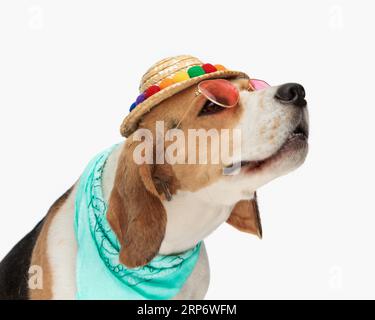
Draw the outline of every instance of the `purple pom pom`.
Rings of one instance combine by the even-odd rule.
[[[137,105],[143,102],[145,99],[146,98],[144,93],[141,94],[137,97],[136,102]]]

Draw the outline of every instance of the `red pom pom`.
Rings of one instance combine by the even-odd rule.
[[[149,87],[144,93],[146,98],[148,98],[156,93],[160,91],[160,87],[156,85],[153,85]]]
[[[209,73],[216,72],[217,70],[217,68],[211,64],[207,63],[207,64],[202,65],[203,70],[207,73]]]

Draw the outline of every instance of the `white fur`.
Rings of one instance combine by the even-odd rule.
[[[167,215],[167,223],[165,236],[160,249],[160,253],[165,254],[169,254],[184,251],[193,247],[200,241],[205,238],[211,233],[220,225],[227,220],[236,202],[240,199],[249,199],[253,197],[253,194],[248,194],[238,188],[234,188],[225,190],[224,181],[220,181],[208,187],[203,188],[196,192],[179,192],[173,196],[172,201],[166,201],[163,203],[166,209]]]
[[[74,188],[66,201],[58,211],[54,217],[49,228],[47,238],[47,250],[52,278],[52,299],[75,299],[76,285],[75,281],[76,267],[76,261],[77,245],[74,232],[74,203],[76,188]]]
[[[302,116],[301,108],[279,103],[274,98],[275,93],[279,87],[271,87],[264,90],[250,92],[246,90],[240,91],[240,103],[244,110],[244,114],[235,128],[241,130],[241,160],[246,160],[255,161],[262,160],[269,157],[277,151],[284,143]]]
[[[178,294],[173,298],[177,300],[195,299],[195,300],[204,298],[207,292],[209,284],[210,276],[208,257],[204,243],[202,243],[200,252],[199,257],[194,269],[184,285]]]
[[[106,162],[103,173],[102,182],[102,187],[103,195],[104,199],[108,202],[114,183],[118,160],[121,153],[121,151],[123,147],[123,143],[120,143],[111,153]]]
[[[231,210],[231,206],[210,205],[206,202],[197,200],[194,193],[186,192],[181,192],[176,195],[172,201],[164,203],[167,214],[167,223],[165,236],[160,249],[160,254],[170,254],[185,251],[195,246],[198,242],[206,237],[229,217]]]

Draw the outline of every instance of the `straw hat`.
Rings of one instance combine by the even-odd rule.
[[[179,92],[203,80],[218,78],[232,78],[241,77],[250,78],[245,73],[237,71],[232,71],[227,69],[221,65],[213,65],[208,63],[204,64],[198,59],[189,55],[182,55],[163,59],[155,64],[143,75],[139,89],[140,94],[130,108],[130,112],[123,121],[120,129],[121,133],[124,137],[130,136],[138,127],[139,122],[144,115],[161,102]]]

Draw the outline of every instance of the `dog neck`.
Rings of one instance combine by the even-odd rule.
[[[216,229],[221,224],[227,220],[236,201],[217,202],[217,199],[229,198],[217,193],[225,189],[218,186],[213,186],[201,189],[197,192],[180,191],[175,194],[171,201],[162,201],[166,210],[167,218],[166,232],[159,251],[160,254],[170,254],[182,252],[192,248]],[[117,165],[123,144],[119,144],[113,151],[107,160],[103,174],[102,186],[104,199],[108,201],[114,182]],[[224,192],[228,193],[228,189]]]
[[[165,236],[160,249],[160,254],[171,254],[185,251],[193,247],[205,238],[221,224],[227,220],[231,212],[232,206],[225,206],[218,204],[212,204],[203,200],[195,193],[178,191],[171,201],[166,201],[163,203],[167,214],[167,222]]]

